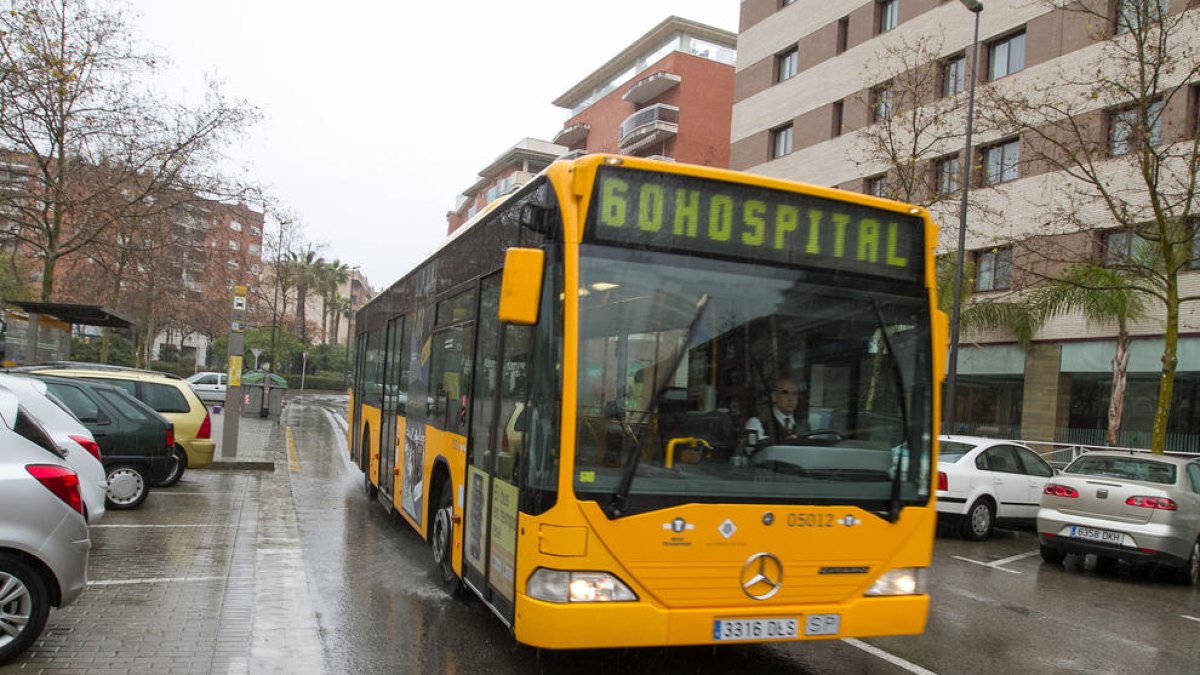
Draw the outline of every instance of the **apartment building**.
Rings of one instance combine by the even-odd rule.
[[[525,138],[505,151],[479,173],[476,181],[457,198],[454,209],[447,213],[448,233],[452,233],[497,199],[513,192],[523,185],[557,158],[569,150],[565,147],[548,141],[531,138]]]
[[[554,105],[569,110],[571,115],[553,142],[586,153],[611,153],[668,159],[675,161],[726,168],[729,160],[729,128],[733,92],[737,37],[730,32],[671,15],[554,100]]]
[[[939,253],[957,251],[967,110],[973,72],[977,93],[967,186],[966,257],[975,276],[973,302],[1017,297],[1037,281],[1060,272],[1069,261],[1119,265],[1135,256],[1141,239],[1128,220],[1122,222],[1070,164],[1073,157],[1055,143],[1074,133],[1092,176],[1135,209],[1146,206],[1136,156],[1143,145],[1161,157],[1162,167],[1177,174],[1195,152],[1200,90],[1193,59],[1200,42],[1200,13],[1183,0],[1088,0],[1068,6],[1036,0],[985,0],[978,16],[955,0],[742,0],[731,132],[730,167],[914,202],[927,206],[940,224]],[[1084,443],[1103,443],[1118,325],[1071,313],[1053,318],[1036,332],[1027,351],[1005,330],[965,332],[958,364],[955,430]],[[1128,324],[1132,341],[1120,445],[1147,447],[1158,395],[1167,314],[1163,303],[1150,300],[1145,317]],[[1167,449],[1200,451],[1200,300],[1180,306],[1177,362]],[[1130,53],[1136,40],[1160,37],[1169,25],[1170,37],[1162,53],[1178,60],[1144,96],[1122,99],[1114,93],[1122,77],[1137,70],[1113,54]],[[1190,260],[1177,275],[1180,296],[1200,296],[1200,244],[1187,195],[1174,201],[1179,230],[1192,237]],[[1032,115],[1050,108],[1069,113],[1034,125]],[[977,17],[979,64],[972,69],[972,49]],[[1009,123],[1023,114],[1024,126]]]
[[[499,198],[518,189],[558,157],[569,152],[626,154],[727,168],[729,159],[729,130],[733,88],[736,35],[727,31],[673,16],[667,18],[555,99],[554,105],[569,110],[571,115],[551,142],[527,137],[508,149],[480,172],[477,180],[458,197],[454,207],[447,215],[448,233],[452,233]]]

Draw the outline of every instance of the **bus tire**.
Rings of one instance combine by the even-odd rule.
[[[371,481],[371,429],[369,425],[362,432],[362,443],[359,447],[359,453],[360,463],[362,467],[362,491],[366,492],[368,500],[372,500],[379,495],[379,490]],[[368,461],[360,461],[365,458]]]
[[[439,582],[448,595],[455,596],[461,595],[462,582],[453,569],[452,563],[454,528],[453,519],[452,486],[451,481],[447,480],[442,484],[431,525],[430,542]]]

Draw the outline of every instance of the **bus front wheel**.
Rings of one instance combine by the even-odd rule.
[[[454,530],[452,492],[452,484],[448,479],[441,487],[434,516],[430,538],[430,543],[440,583],[444,590],[451,596],[458,596],[461,591],[461,580],[453,570],[452,559]]]

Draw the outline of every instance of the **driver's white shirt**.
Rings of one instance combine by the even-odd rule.
[[[757,416],[751,418],[745,423],[744,430],[748,432],[755,432],[759,441],[769,436],[765,429],[761,420]],[[786,420],[791,418],[795,424],[795,416],[786,414],[773,405],[772,410],[777,423],[780,429],[787,429],[788,426]],[[793,426],[793,432],[798,428]]]

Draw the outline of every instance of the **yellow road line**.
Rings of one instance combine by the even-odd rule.
[[[291,472],[300,472],[301,468],[292,427],[288,425],[286,432],[289,468]]]

